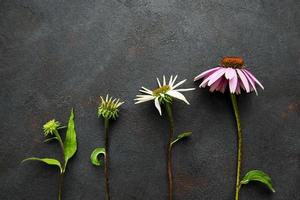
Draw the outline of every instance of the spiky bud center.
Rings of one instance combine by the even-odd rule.
[[[244,67],[244,62],[243,58],[239,57],[224,57],[221,62],[221,66],[227,68],[238,68],[240,69]]]

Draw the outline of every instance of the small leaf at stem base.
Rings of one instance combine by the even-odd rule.
[[[58,138],[56,137],[52,137],[50,138],[49,138],[43,141],[45,143],[47,143],[54,140],[58,140]]]
[[[99,160],[98,157],[101,153],[104,157],[105,155],[105,148],[95,148],[90,157],[91,161],[92,164],[96,166],[100,166],[101,164],[100,158]]]
[[[175,144],[175,143],[184,138],[191,136],[192,132],[186,132],[179,134],[175,140],[171,143],[171,145]]]
[[[60,172],[62,173],[62,169],[61,164],[58,160],[51,158],[42,158],[33,157],[25,159],[20,163],[23,163],[27,161],[38,161],[43,162],[49,165],[59,166],[58,167],[60,168]]]
[[[264,184],[273,192],[275,192],[274,187],[273,189],[272,182],[270,176],[262,171],[258,170],[252,170],[248,172],[241,181],[240,184],[247,184],[251,181],[256,181],[260,182]]]

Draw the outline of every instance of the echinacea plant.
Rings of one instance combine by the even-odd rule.
[[[237,161],[235,195],[235,200],[239,200],[239,192],[242,185],[247,183],[251,181],[257,181],[263,183],[273,192],[275,191],[272,185],[271,178],[267,174],[262,171],[258,170],[250,170],[240,181],[240,177],[242,168],[242,146],[243,142],[242,135],[242,130],[240,122],[240,117],[238,108],[236,95],[241,94],[242,89],[248,93],[253,91],[257,94],[256,83],[263,89],[265,88],[262,85],[249,70],[246,69],[244,63],[243,59],[239,57],[224,57],[221,62],[219,66],[203,72],[194,78],[194,81],[203,80],[199,87],[203,88],[207,86],[210,87],[209,92],[219,91],[224,94],[229,84],[229,90],[232,104],[236,120],[238,145],[237,146]]]
[[[124,102],[121,102],[120,99],[114,99],[110,97],[107,95],[105,99],[102,97],[99,97],[102,99],[98,108],[98,117],[102,117],[104,120],[104,124],[105,144],[105,148],[99,147],[95,149],[92,153],[90,157],[91,161],[92,164],[96,166],[100,166],[101,162],[98,158],[98,156],[102,154],[104,157],[104,164],[105,186],[105,198],[106,200],[110,200],[109,174],[109,143],[108,132],[110,120],[115,120],[118,118],[119,108]]]
[[[53,165],[58,167],[60,171],[59,185],[58,192],[58,200],[62,200],[62,191],[64,174],[65,174],[67,166],[69,159],[73,157],[77,150],[77,144],[75,126],[74,113],[72,108],[70,116],[64,141],[62,139],[60,135],[60,130],[66,128],[66,126],[61,126],[60,122],[59,122],[54,119],[47,122],[43,127],[44,137],[50,137],[43,142],[55,141],[54,140],[58,141],[59,144],[61,149],[62,159],[60,160],[53,158],[43,158],[31,157],[26,159],[22,161],[22,163],[26,161],[40,161],[49,165]]]
[[[163,76],[162,84],[157,77],[158,88],[154,89],[155,90],[150,90],[144,87],[139,91],[144,94],[140,95],[136,95],[135,104],[137,104],[153,100],[156,108],[161,116],[162,114],[161,104],[163,105],[166,111],[169,123],[170,128],[169,133],[169,137],[167,151],[167,167],[168,179],[169,187],[168,185],[169,196],[169,200],[173,200],[173,183],[172,160],[172,147],[175,143],[183,138],[188,137],[193,133],[189,132],[185,132],[178,135],[176,139],[174,139],[174,124],[172,106],[172,102],[174,98],[182,101],[189,105],[189,103],[181,92],[190,91],[196,88],[180,89],[176,89],[186,81],[186,79],[179,82],[180,83],[174,84],[177,78],[177,74],[175,77],[171,76],[169,81],[167,84],[165,76]]]

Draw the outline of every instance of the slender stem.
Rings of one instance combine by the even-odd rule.
[[[57,130],[55,130],[54,133],[57,138],[57,139],[59,142],[60,146],[63,159],[63,163],[65,159],[64,154],[64,146],[61,138]]]
[[[235,116],[236,120],[237,130],[237,137],[238,141],[237,158],[236,180],[235,195],[235,200],[238,200],[239,198],[240,183],[240,179],[242,159],[242,131],[240,122],[240,118],[238,108],[237,102],[235,94],[230,94]]]
[[[110,196],[109,181],[109,142],[108,135],[109,123],[109,119],[104,118],[105,136],[105,158],[104,156],[105,164],[104,168],[105,180],[105,198],[106,200],[110,200]]]
[[[62,192],[63,184],[64,172],[62,172],[61,174],[60,172],[59,183],[58,198],[58,200],[61,200],[62,198]]]
[[[58,195],[58,200],[61,200],[62,198],[62,192],[63,184],[63,180],[65,169],[66,165],[65,167],[65,163],[64,146],[62,140],[57,130],[55,131],[54,132],[54,133],[57,138],[57,139],[59,142],[61,148],[62,158],[62,172],[60,172],[59,182]]]
[[[169,124],[169,138],[168,142],[167,159],[167,163],[168,181],[169,185],[168,189],[169,193],[169,200],[172,200],[173,198],[173,180],[172,163],[172,142],[174,131],[174,123],[172,111],[172,107],[171,103],[165,103],[165,107],[167,112]]]

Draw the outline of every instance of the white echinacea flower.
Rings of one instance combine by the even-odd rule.
[[[177,80],[177,75],[173,78],[172,74],[169,81],[167,85],[165,76],[163,74],[163,78],[162,85],[158,78],[157,79],[158,88],[157,88],[153,90],[152,91],[144,87],[141,87],[142,89],[138,91],[145,94],[140,95],[136,95],[135,104],[137,104],[149,101],[154,100],[155,107],[156,107],[159,112],[160,115],[162,115],[161,108],[161,103],[169,103],[172,101],[172,97],[181,100],[187,104],[189,105],[189,103],[185,97],[181,92],[190,91],[195,89],[196,88],[179,89],[175,89],[179,86],[186,82],[186,79],[181,81],[176,84],[175,85],[176,78]]]

